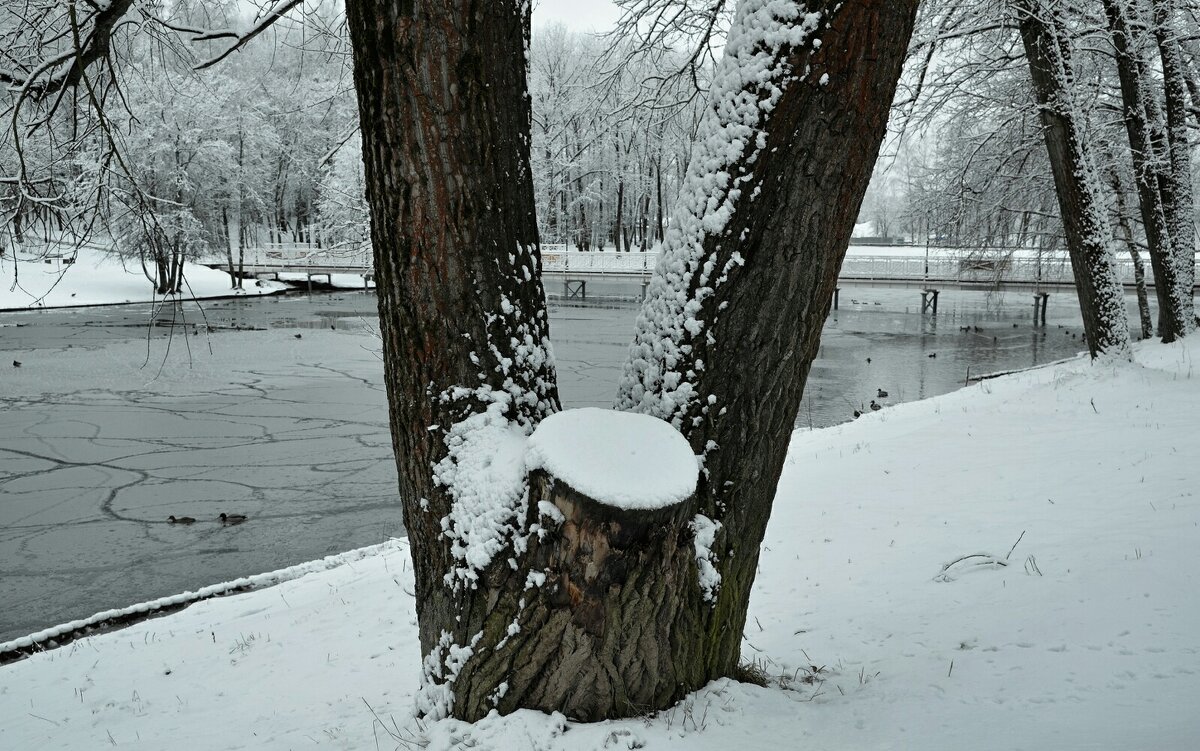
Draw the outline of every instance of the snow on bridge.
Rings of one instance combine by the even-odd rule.
[[[1039,288],[1069,287],[1074,285],[1069,259],[1064,252],[1044,253],[1020,249],[970,249],[906,246],[851,246],[842,266],[839,280],[843,285],[960,286]],[[568,296],[578,293],[589,280],[604,279],[647,283],[659,259],[658,252],[571,251],[559,244],[542,245],[543,278],[564,283]],[[374,275],[372,258],[368,249],[328,250],[298,243],[247,249],[245,270],[248,275],[275,275],[288,272],[322,276],[332,273],[353,273],[372,280]],[[1117,259],[1117,271],[1122,284],[1134,286],[1134,268],[1130,259]],[[1145,264],[1146,284],[1153,286],[1153,276],[1147,259]]]

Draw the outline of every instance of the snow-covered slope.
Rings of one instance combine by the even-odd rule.
[[[75,263],[66,263],[57,258],[35,261],[14,261],[11,255],[0,257],[0,310],[153,302],[162,298],[154,294],[154,289],[137,263],[124,263],[86,245],[79,249]],[[231,290],[229,273],[187,262],[184,273],[186,284],[183,297],[187,299],[271,294],[287,289],[287,285],[273,281],[246,282],[244,290]]]
[[[1200,564],[1199,442],[1200,390],[1194,367],[1200,342],[1141,346],[1136,364],[1073,362],[982,383],[944,397],[888,408],[837,428],[795,434],[761,560],[742,652],[772,679],[767,688],[719,680],[672,709],[632,721],[580,725],[529,711],[468,726],[450,720],[427,725],[410,718],[420,659],[412,598],[411,566],[402,545],[387,545],[360,559],[250,593],[202,602],[180,612],[0,667],[0,749],[438,748],[923,749],[1194,749],[1200,744],[1200,596],[1192,579]]]

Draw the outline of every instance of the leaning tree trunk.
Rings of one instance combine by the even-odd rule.
[[[1111,244],[1111,233],[1104,219],[1104,201],[1079,114],[1072,100],[1069,42],[1059,7],[1044,0],[1014,0],[1036,100],[1038,105],[1078,295],[1088,346],[1093,358],[1102,352],[1121,357],[1130,358],[1130,338],[1122,287],[1117,276]]]
[[[1195,311],[1193,297],[1195,278],[1195,229],[1191,164],[1191,147],[1189,141],[1187,117],[1188,92],[1186,84],[1186,73],[1175,23],[1174,0],[1152,0],[1154,34],[1159,50],[1163,76],[1167,123],[1167,141],[1169,156],[1169,178],[1172,200],[1167,207],[1166,218],[1170,233],[1172,249],[1168,262],[1173,268],[1169,291],[1176,335],[1183,336],[1191,332],[1195,326]]]
[[[675,215],[665,235],[662,257],[645,304],[617,399],[618,408],[649,413],[674,423],[685,435],[705,466],[697,493],[683,514],[691,530],[715,530],[714,538],[694,564],[709,574],[679,607],[678,625],[672,642],[680,652],[676,663],[705,678],[731,674],[737,668],[748,602],[761,544],[809,369],[816,356],[842,261],[877,156],[918,3],[881,1],[809,3],[784,36],[772,23],[770,2],[743,2],[713,86],[713,98],[698,135]]]
[[[1144,52],[1143,33],[1125,0],[1103,0],[1115,51],[1122,98],[1123,112],[1133,165],[1141,215],[1155,281],[1155,291],[1159,309],[1159,334],[1167,343],[1187,332],[1192,316],[1190,286],[1186,308],[1176,291],[1180,285],[1178,265],[1175,260],[1175,243],[1173,235],[1179,222],[1168,222],[1168,216],[1175,216],[1177,205],[1183,197],[1177,194],[1171,174],[1170,152],[1157,96],[1149,88],[1150,78]]]
[[[558,408],[553,366],[549,354],[529,165],[529,104],[524,76],[530,5],[522,0],[348,0],[378,285],[387,390],[405,521],[412,545],[424,679],[417,706],[425,715],[478,719],[489,712],[533,708],[585,719],[634,715],[666,706],[709,680],[735,672],[758,552],[798,404],[856,213],[870,176],[915,14],[916,0],[799,3],[743,0],[725,50],[702,144],[690,182],[719,187],[718,194],[692,192],[679,214],[681,233],[655,284],[659,299],[686,297],[685,319],[642,324],[639,342],[659,341],[675,351],[654,402],[679,406],[668,415],[706,457],[708,478],[693,497],[659,511],[622,510],[596,501],[540,470],[526,476],[522,443],[538,421]]]
[[[554,368],[546,346],[547,326],[529,160],[530,109],[525,72],[530,4],[516,0],[349,0],[347,8],[360,113],[390,417],[405,523],[412,544],[420,641],[426,657],[423,711],[432,716],[478,717],[492,707],[475,695],[450,692],[448,663],[474,643],[495,611],[496,592],[524,584],[506,563],[526,534],[522,488],[498,482],[495,494],[483,481],[470,494],[471,461],[491,443],[500,448],[558,407]],[[472,528],[471,505],[494,501],[491,517]],[[495,639],[477,646],[494,650]]]
[[[1115,226],[1121,230],[1122,239],[1128,251],[1134,271],[1135,288],[1138,306],[1141,339],[1147,339],[1153,336],[1154,328],[1148,301],[1148,291],[1146,282],[1144,265],[1134,234],[1125,200],[1125,189],[1118,170],[1113,162],[1115,154],[1108,154],[1109,164],[1106,171],[1109,185],[1113,192],[1115,203],[1113,211]]]

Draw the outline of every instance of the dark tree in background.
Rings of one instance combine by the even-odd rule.
[[[1070,40],[1062,14],[1066,11],[1057,3],[1040,0],[1015,0],[1016,10],[1053,175],[1089,349],[1093,357],[1102,352],[1121,357],[1130,358],[1130,340],[1123,288],[1117,275],[1101,185],[1085,136],[1081,117],[1074,102]]]

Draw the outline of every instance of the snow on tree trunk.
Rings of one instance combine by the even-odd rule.
[[[1115,198],[1115,205],[1113,211],[1115,226],[1121,230],[1121,239],[1125,245],[1133,265],[1136,296],[1137,296],[1141,339],[1148,339],[1154,334],[1153,321],[1148,302],[1148,291],[1145,276],[1144,264],[1140,254],[1126,206],[1125,191],[1119,172],[1112,162],[1112,154],[1107,171],[1108,181]]]
[[[1020,29],[1053,175],[1089,349],[1093,357],[1101,353],[1128,359],[1131,355],[1130,338],[1122,288],[1116,272],[1111,232],[1104,218],[1104,203],[1099,182],[1085,139],[1082,118],[1072,99],[1072,78],[1069,42],[1059,6],[1040,0],[1015,0]]]
[[[727,675],[735,671],[758,554],[807,375],[816,355],[844,254],[884,135],[888,112],[915,16],[917,2],[784,3],[755,0],[741,3],[712,87],[711,100],[697,137],[681,195],[661,248],[662,255],[640,317],[616,403],[617,408],[647,413],[676,424],[705,466],[690,516],[689,531],[710,541],[705,554],[697,556],[700,591],[688,654],[705,676]]]
[[[1173,333],[1183,337],[1195,328],[1193,292],[1195,280],[1195,229],[1190,149],[1187,118],[1188,99],[1187,78],[1175,23],[1174,0],[1152,0],[1154,21],[1153,28],[1161,60],[1167,119],[1167,144],[1169,156],[1169,178],[1172,200],[1166,207],[1166,219],[1170,234],[1172,250],[1166,263],[1172,267],[1172,274],[1161,282],[1169,286]]]
[[[1175,212],[1182,197],[1176,191],[1172,177],[1169,150],[1159,101],[1152,89],[1152,80],[1144,54],[1144,36],[1135,9],[1123,0],[1103,0],[1115,51],[1126,126],[1142,220],[1155,279],[1155,291],[1160,313],[1159,333],[1164,341],[1172,341],[1187,331],[1193,318],[1190,285],[1186,297],[1178,294],[1181,270],[1176,260],[1174,237],[1175,227],[1169,226],[1167,218]]]
[[[346,4],[360,114],[390,416],[406,528],[412,542],[420,637],[426,665],[422,710],[430,715],[480,716],[478,697],[454,694],[450,685],[475,646],[493,650],[495,641],[478,643],[503,587],[524,587],[524,575],[508,568],[529,534],[526,507],[527,482],[519,462],[521,440],[541,418],[559,409],[554,368],[550,352],[529,161],[530,105],[525,84],[530,4],[513,0],[351,0]]]

